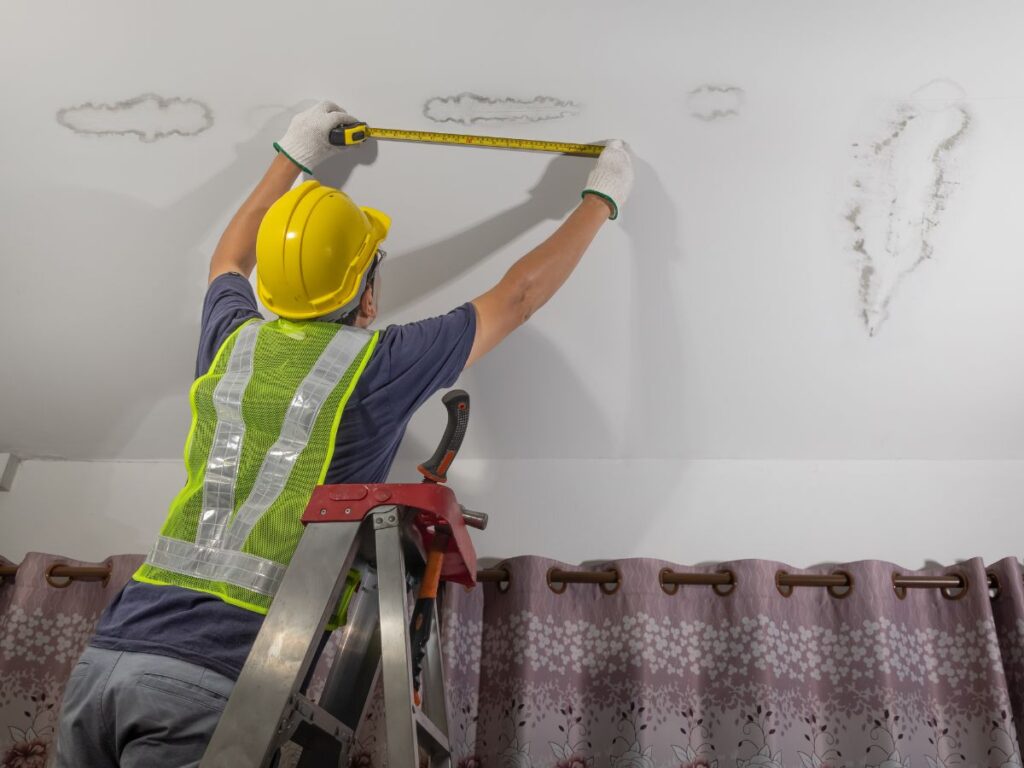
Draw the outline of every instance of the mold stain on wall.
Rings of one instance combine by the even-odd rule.
[[[744,92],[742,88],[730,85],[724,85],[704,84],[694,89],[687,94],[687,105],[690,111],[690,115],[696,119],[706,122],[710,122],[726,118],[738,116],[744,100]]]
[[[82,135],[113,136],[135,136],[143,142],[152,142],[172,136],[196,136],[211,127],[214,122],[213,113],[209,106],[195,98],[163,97],[151,92],[130,99],[112,104],[100,104],[89,102],[76,106],[60,109],[56,115],[57,122],[76,133]]]
[[[530,99],[520,99],[509,97],[494,98],[466,92],[457,95],[433,97],[424,102],[423,115],[431,121],[441,123],[457,123],[467,125],[490,122],[507,122],[518,123],[547,121],[578,115],[582,107],[577,103],[548,96],[537,96]]]
[[[858,261],[860,314],[868,334],[874,336],[889,316],[892,302],[904,281],[934,254],[934,235],[945,215],[951,194],[958,185],[955,162],[959,150],[970,129],[972,117],[965,105],[963,89],[947,81],[933,81],[895,107],[884,130],[872,141],[852,145],[858,170],[853,182],[853,194],[844,216],[846,226],[852,237],[850,248]]]

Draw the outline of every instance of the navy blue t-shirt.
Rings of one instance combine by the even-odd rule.
[[[414,323],[387,327],[380,335],[377,346],[344,409],[332,460],[326,476],[326,483],[385,482],[410,417],[422,403],[439,390],[453,385],[464,367],[470,353],[476,329],[476,309],[468,303],[445,315]],[[236,679],[263,622],[263,615],[226,603],[215,596],[173,586],[160,586],[130,581],[101,617],[90,644],[100,648],[165,655],[203,666]],[[196,366],[196,377],[206,373],[223,341],[246,320],[261,316],[249,281],[238,273],[229,273],[216,278],[209,286],[203,307],[201,333]]]

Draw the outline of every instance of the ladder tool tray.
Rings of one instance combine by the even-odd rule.
[[[429,483],[409,483],[405,484],[348,484],[320,485],[315,488],[302,518],[303,524],[350,522],[359,523],[379,506],[400,506],[416,512],[413,523],[420,537],[424,551],[430,550],[436,536],[436,526],[441,525],[448,529],[448,539],[441,572],[441,579],[470,587],[476,585],[477,558],[460,506],[453,491],[447,486]]]

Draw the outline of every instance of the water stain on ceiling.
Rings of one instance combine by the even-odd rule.
[[[581,106],[575,102],[548,96],[538,96],[528,99],[508,97],[490,97],[467,92],[454,95],[433,97],[424,102],[423,115],[433,122],[469,125],[492,122],[506,122],[519,123],[549,121],[577,115],[581,112]]]
[[[738,86],[728,85],[704,84],[690,91],[687,95],[687,104],[691,117],[701,121],[708,122],[738,116],[744,100],[744,90]]]
[[[212,109],[203,102],[193,98],[165,97],[152,93],[148,93],[111,104],[89,102],[59,110],[56,115],[57,122],[77,134],[103,136],[134,136],[144,142],[153,142],[172,136],[195,136],[209,129],[214,122]]]
[[[857,168],[852,185],[854,190],[844,216],[851,242],[849,246],[858,261],[860,314],[868,335],[875,335],[890,315],[893,301],[904,281],[934,255],[934,234],[945,217],[950,197],[959,184],[955,162],[973,119],[964,102],[964,91],[952,81],[933,81],[893,107],[886,123],[872,140],[853,144]]]

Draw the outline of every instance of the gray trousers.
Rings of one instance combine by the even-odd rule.
[[[66,689],[59,724],[56,767],[61,768],[191,768],[197,766],[218,722],[234,684],[233,680],[203,667],[159,655],[112,651],[88,647],[72,671]]]

